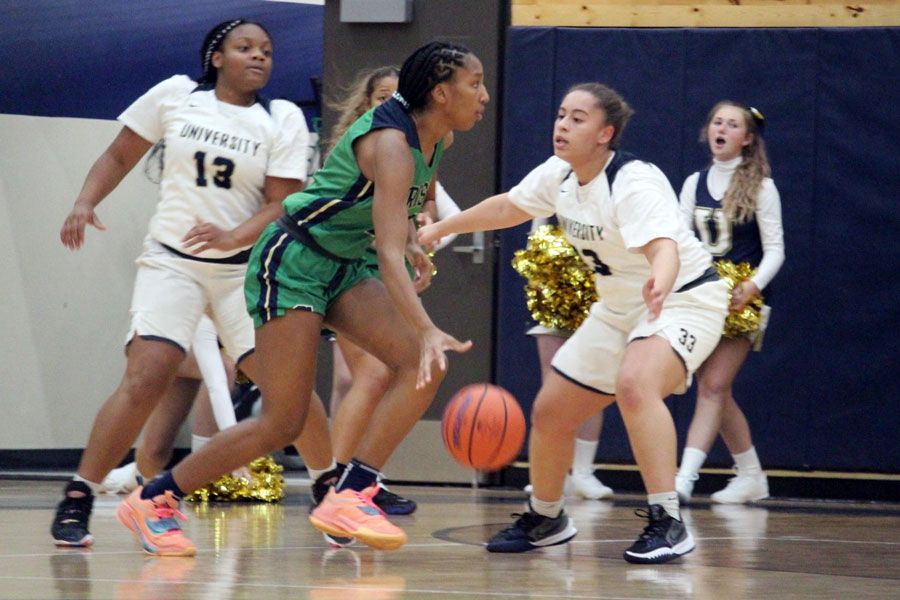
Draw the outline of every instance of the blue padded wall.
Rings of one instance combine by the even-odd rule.
[[[894,328],[900,321],[900,304],[891,298],[898,292],[900,212],[900,124],[893,109],[900,104],[900,30],[893,28],[853,29],[619,29],[511,28],[507,40],[506,86],[503,131],[502,190],[508,189],[552,153],[551,134],[555,108],[568,86],[581,81],[599,81],[618,89],[637,112],[625,133],[623,148],[659,165],[678,192],[684,179],[709,161],[706,146],[698,142],[699,130],[710,107],[724,97],[757,106],[767,117],[766,139],[774,178],[782,198],[787,261],[769,291],[775,308],[763,352],[751,355],[735,383],[735,396],[747,415],[763,464],[775,467],[899,472],[900,460],[893,437],[900,428],[900,386],[895,375],[900,356]],[[528,411],[540,383],[534,343],[523,336],[530,319],[524,305],[523,280],[508,266],[514,252],[525,245],[527,225],[501,233],[496,364],[497,383],[511,390]],[[610,408],[598,455],[600,461],[629,462],[633,460],[617,409]],[[694,406],[694,390],[668,400],[683,444]],[[725,446],[719,442],[710,457],[709,465],[731,465]]]
[[[156,83],[176,73],[196,77],[200,75],[200,47],[207,31],[225,19],[244,18],[261,22],[273,37],[275,67],[264,95],[312,102],[314,96],[309,78],[322,73],[323,6],[253,0],[131,0],[127,2],[92,0],[31,0],[1,3],[0,12],[4,30],[14,33],[10,43],[0,45],[0,113],[56,117],[114,119],[134,100]],[[29,35],[17,39],[15,32],[27,31]]]

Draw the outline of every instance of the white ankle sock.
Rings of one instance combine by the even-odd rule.
[[[681,465],[678,474],[686,476],[693,476],[698,474],[700,469],[705,461],[708,454],[699,449],[691,447],[685,447],[682,456]]]
[[[732,455],[736,465],[737,465],[739,474],[746,475],[756,475],[762,473],[762,468],[754,446],[751,446],[751,448],[743,453]]]
[[[681,521],[679,506],[678,494],[674,491],[670,492],[650,494],[647,495],[649,505],[657,504],[662,506],[667,513],[672,517]]]
[[[572,465],[572,472],[578,474],[593,474],[594,470],[594,461],[599,442],[595,441],[576,439],[575,452]]]
[[[530,497],[529,504],[532,510],[537,514],[551,518],[557,518],[560,514],[563,508],[564,502],[562,498],[554,502],[547,502],[539,500],[532,494]]]
[[[312,482],[317,481],[320,476],[325,473],[338,467],[336,462],[333,458],[330,465],[324,469],[315,469],[307,466],[307,470],[310,478]]]
[[[92,493],[95,495],[99,494],[103,487],[101,483],[95,483],[87,480],[82,477],[76,473],[77,474],[73,477],[73,481],[78,481],[83,483],[88,486]]]

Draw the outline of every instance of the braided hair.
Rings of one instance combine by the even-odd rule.
[[[450,80],[458,68],[463,67],[465,56],[471,53],[464,46],[443,42],[432,42],[418,49],[406,59],[400,71],[398,90],[395,96],[409,113],[427,106],[429,93],[437,84]]]
[[[271,36],[264,26],[258,22],[239,18],[222,22],[218,24],[209,31],[206,36],[200,50],[202,73],[197,82],[203,84],[216,84],[218,72],[211,62],[213,53],[221,50],[225,39],[230,31],[241,25],[250,24],[258,26],[271,38]]]
[[[264,26],[257,22],[243,19],[233,19],[218,24],[207,33],[200,51],[202,68],[202,74],[196,81],[201,84],[215,85],[217,81],[218,70],[212,66],[211,61],[214,52],[221,50],[223,43],[229,32],[240,25],[251,24],[258,26],[271,38],[271,36]],[[144,164],[144,175],[152,182],[157,184],[161,183],[165,159],[165,140],[159,140],[152,148]]]

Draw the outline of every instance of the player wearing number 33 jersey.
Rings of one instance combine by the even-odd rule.
[[[594,272],[599,301],[592,306],[590,316],[555,356],[553,366],[556,371],[579,384],[603,393],[614,394],[616,373],[625,347],[630,340],[656,335],[667,338],[685,364],[687,373],[685,387],[690,383],[690,375],[716,346],[727,311],[727,290],[712,268],[710,255],[682,221],[675,193],[665,176],[656,166],[617,150],[611,156],[604,170],[585,185],[581,185],[568,163],[554,156],[533,170],[509,192],[510,201],[536,218],[556,214],[568,240]],[[650,263],[639,249],[658,237],[676,241],[680,265],[672,293],[666,298],[660,318],[649,322],[641,290],[651,275]]]

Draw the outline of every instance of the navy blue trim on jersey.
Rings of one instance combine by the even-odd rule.
[[[255,352],[255,348],[251,348],[242,354],[235,362],[235,366],[238,367],[243,360]]]
[[[561,371],[557,368],[551,365],[551,368],[559,375],[568,381],[582,388],[592,392],[601,394],[605,396],[615,396],[615,394],[606,392],[603,391],[584,384],[569,376]]]
[[[392,98],[375,108],[371,125],[369,132],[381,129],[390,128],[398,129],[404,133],[406,137],[408,145],[422,152],[417,130],[415,123],[399,102],[396,99]]]
[[[705,272],[695,279],[685,284],[681,287],[672,293],[682,293],[704,284],[720,280],[717,270],[711,265]]]
[[[139,337],[146,340],[153,341],[158,341],[170,344],[170,345],[174,346],[180,350],[185,354],[187,354],[187,350],[181,345],[175,341],[171,339],[165,337],[153,335],[142,335],[136,333],[125,345],[126,350],[134,340],[135,337]]]
[[[349,259],[338,256],[328,251],[319,244],[305,227],[299,226],[287,214],[283,214],[276,222],[276,226],[282,231],[288,235],[295,241],[309,248],[318,254],[333,261],[345,264],[355,263],[359,259]]]
[[[273,235],[266,243],[260,257],[261,267],[264,267],[266,257],[272,254],[268,267],[268,281],[265,276],[266,268],[257,268],[256,276],[260,289],[256,304],[260,314],[261,323],[264,324],[277,314],[279,285],[277,278],[277,271],[280,266],[282,257],[289,244],[282,242],[282,235]],[[269,305],[266,304],[267,291],[269,291]],[[276,245],[279,245],[273,254],[272,247]]]
[[[271,100],[268,98],[257,93],[255,96],[255,103],[259,103],[267,113],[271,114]],[[210,91],[215,89],[215,83],[200,83],[190,92],[193,93],[200,91]]]
[[[606,175],[610,193],[612,192],[612,186],[620,169],[626,164],[635,160],[639,160],[636,156],[630,153],[618,151],[615,151],[615,154],[613,158],[606,167],[604,171]],[[563,179],[565,182],[574,172],[574,170],[569,170]]]
[[[288,215],[288,219],[297,227],[308,228],[325,221],[351,207],[358,202],[364,201],[374,194],[374,183],[371,187],[372,194],[368,194],[364,197],[359,196],[369,181],[365,176],[361,174],[350,188],[345,196],[336,202],[336,198],[323,196],[316,198],[296,212]],[[327,204],[332,204],[326,210],[320,210]],[[311,215],[316,215],[310,219],[307,218]]]
[[[754,268],[758,267],[763,257],[763,251],[760,231],[755,217],[751,217],[746,223],[738,223],[733,220],[730,221],[730,231],[731,246],[724,254],[712,255],[717,259],[722,258],[730,260],[736,264],[747,262]],[[695,211],[697,207],[715,210],[721,210],[721,199],[714,199],[709,192],[707,182],[708,168],[699,172],[695,196]],[[720,234],[716,228],[717,221],[711,218],[707,223],[709,231],[711,245],[715,245]],[[696,233],[696,220],[693,227]]]
[[[611,193],[613,183],[620,169],[627,163],[636,160],[640,160],[634,155],[627,152],[615,151],[615,155],[605,169],[607,180]]]
[[[247,264],[251,253],[251,249],[247,249],[230,256],[219,258],[209,258],[201,257],[181,252],[167,245],[160,242],[160,245],[170,252],[182,258],[194,261],[217,264],[230,264],[234,265],[243,264]]]

